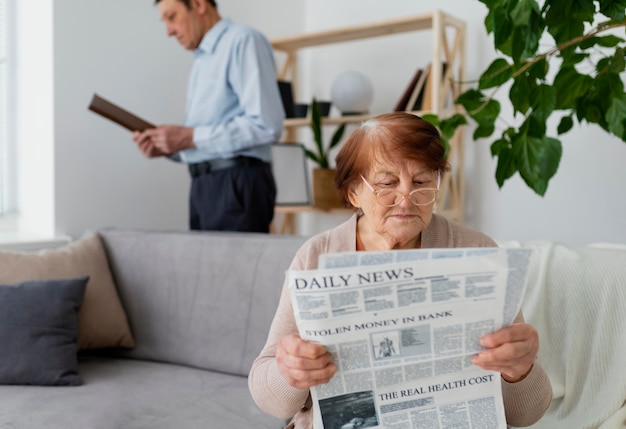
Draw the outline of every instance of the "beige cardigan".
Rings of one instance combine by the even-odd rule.
[[[301,429],[309,429],[313,427],[310,395],[308,389],[297,389],[289,385],[280,374],[275,359],[277,341],[285,335],[298,333],[289,296],[287,285],[285,284],[264,348],[254,362],[248,378],[250,392],[256,403],[263,411],[280,418],[293,418],[288,428]],[[502,379],[502,388],[507,424],[518,427],[531,425],[541,417],[549,406],[552,395],[551,385],[545,372],[537,361],[527,377],[518,383],[508,383]],[[356,214],[341,225],[312,237],[297,251],[289,270],[301,270],[316,269],[319,255],[324,253],[356,250]],[[448,220],[440,215],[434,214],[429,225],[422,233],[421,242],[423,248],[490,247],[496,246],[495,242],[485,235]],[[524,319],[519,315],[516,322]]]

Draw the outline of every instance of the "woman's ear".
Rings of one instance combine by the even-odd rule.
[[[354,187],[351,187],[347,194],[348,201],[350,202],[352,206],[356,208],[360,208],[360,204],[358,200],[358,196]]]

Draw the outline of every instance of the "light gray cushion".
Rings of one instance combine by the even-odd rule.
[[[78,371],[77,356],[78,312],[83,300],[88,277],[26,282],[13,285],[0,285],[0,384],[61,385],[79,385],[81,381]]]

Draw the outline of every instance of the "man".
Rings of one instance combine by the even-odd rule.
[[[262,34],[252,28],[233,24],[229,19],[220,17],[215,0],[156,0],[161,18],[165,24],[168,36],[175,36],[183,47],[194,52],[194,60],[188,83],[186,112],[184,126],[164,125],[133,134],[133,139],[143,154],[149,158],[164,156],[187,164],[192,178],[189,202],[189,228],[196,230],[222,230],[260,232],[269,232],[269,226],[273,217],[276,189],[270,165],[271,157],[271,143],[279,140],[283,130],[284,112],[277,84],[273,52],[270,44]]]

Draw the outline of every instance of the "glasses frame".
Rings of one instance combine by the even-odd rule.
[[[436,188],[426,188],[416,189],[408,193],[409,194],[402,193],[396,190],[380,189],[376,190],[365,178],[363,175],[359,175],[366,186],[375,196],[377,203],[385,207],[394,207],[398,205],[408,197],[409,202],[418,207],[427,206],[435,202],[440,187],[441,179],[441,171],[437,169],[437,184]],[[379,194],[384,191],[390,191],[395,192],[396,195],[400,195],[401,197],[398,201],[390,205],[381,203],[379,199]],[[412,196],[417,193],[423,192],[424,191],[434,191],[434,195],[432,200],[427,203],[417,203],[413,201]]]

